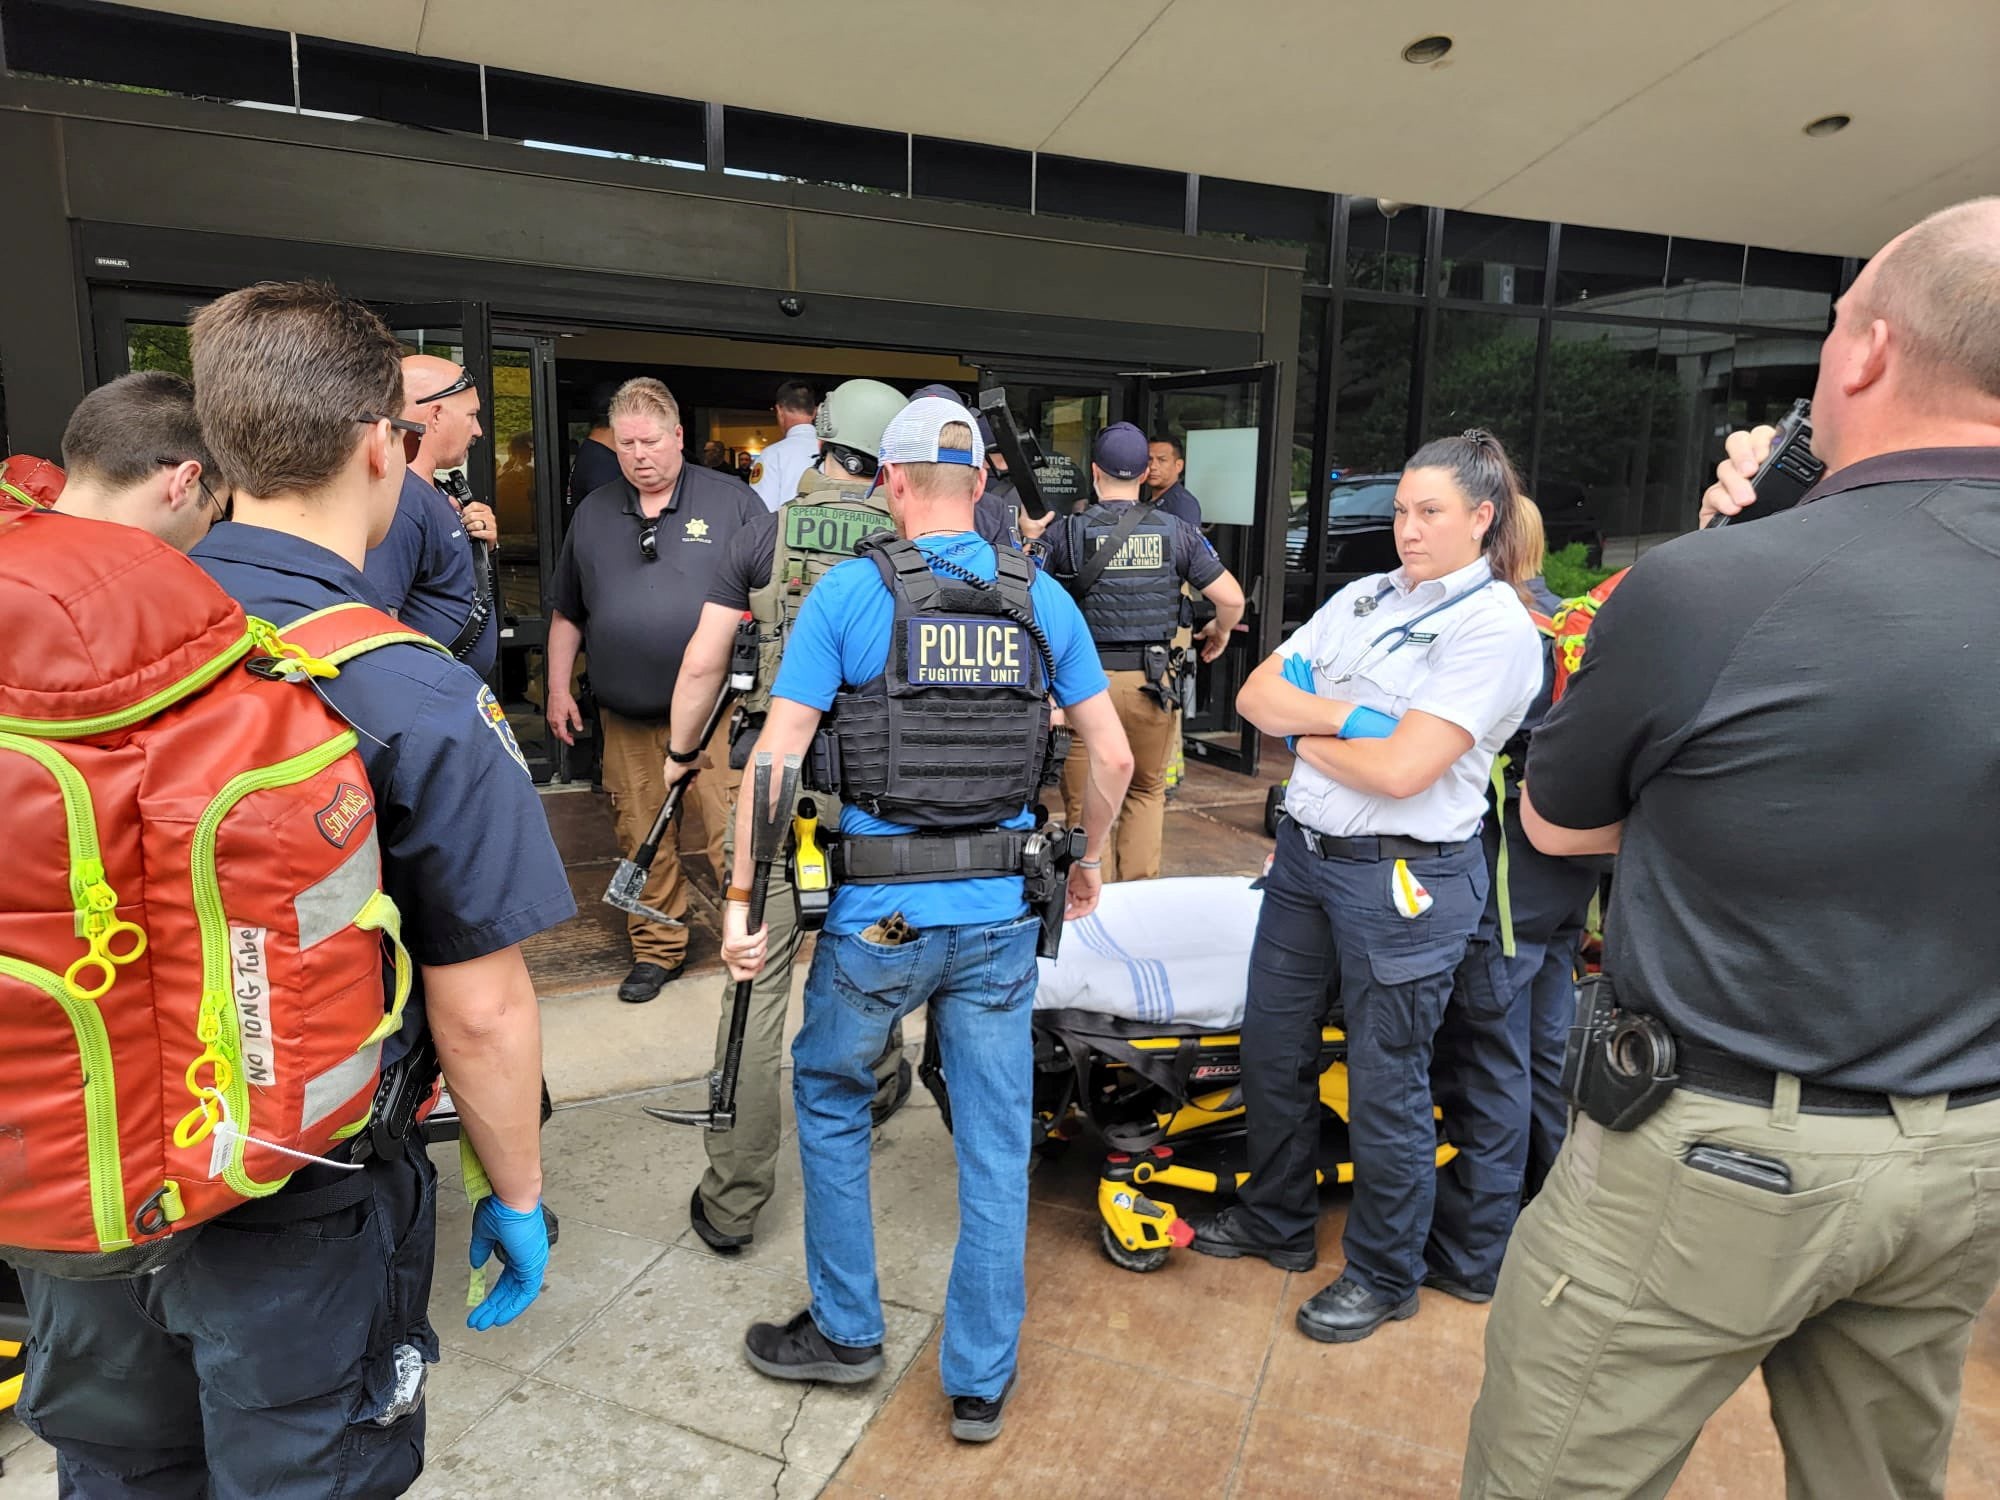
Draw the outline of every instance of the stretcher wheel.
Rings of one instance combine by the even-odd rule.
[[[1142,1273],[1156,1271],[1164,1265],[1170,1253],[1170,1247],[1141,1251],[1131,1251],[1121,1244],[1108,1225],[1100,1225],[1101,1244],[1108,1258],[1122,1269]]]

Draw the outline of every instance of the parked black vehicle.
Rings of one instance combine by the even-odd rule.
[[[1326,579],[1324,593],[1316,598],[1305,498],[1295,495],[1286,531],[1284,619],[1308,619],[1325,599],[1358,578],[1392,570],[1400,564],[1393,538],[1394,500],[1399,472],[1344,476],[1334,481],[1329,491],[1325,539]],[[1591,566],[1600,566],[1603,542],[1602,531],[1582,486],[1551,484],[1536,501],[1542,510],[1549,551],[1579,542],[1585,545]]]

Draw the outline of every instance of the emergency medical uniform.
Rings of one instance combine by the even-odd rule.
[[[926,1004],[949,1082],[959,1174],[960,1230],[947,1297],[939,1365],[948,1394],[998,1401],[1012,1377],[1025,1304],[1024,1265],[1033,1080],[1031,1017],[1039,920],[1026,908],[1020,874],[950,870],[954,838],[905,840],[898,834],[1027,829],[1046,742],[1046,695],[1067,706],[1106,690],[1082,616],[1057,584],[969,531],[898,544],[901,571],[893,594],[874,555],[836,566],[807,598],[789,637],[773,694],[830,714],[843,750],[843,868],[806,985],[804,1023],[794,1043],[794,1088],[805,1193],[805,1240],[814,1324],[834,1345],[868,1347],[884,1337],[869,1197],[871,1067],[897,1020]],[[1052,672],[1031,632],[1002,616],[969,613],[952,597],[954,568],[991,584],[1002,562],[1048,646]],[[940,878],[864,884],[852,869],[926,863],[926,852],[943,858]],[[928,774],[911,768],[908,734],[930,740]],[[902,942],[874,940],[897,912],[915,931]]]
[[[1194,527],[1144,501],[1097,502],[1080,513],[1054,522],[1046,535],[1046,567],[1078,600],[1110,682],[1114,705],[1133,751],[1134,769],[1105,857],[1105,881],[1157,878],[1161,866],[1167,768],[1178,737],[1178,681],[1168,670],[1168,654],[1184,621],[1184,584],[1203,589],[1226,571],[1212,548]],[[1080,825],[1088,768],[1073,758],[1065,767],[1063,790],[1067,821]],[[1108,563],[1089,576],[1097,557],[1116,540],[1118,544]],[[1136,505],[1142,512],[1136,524],[1117,537]]]
[[[485,565],[484,550],[469,542],[460,513],[449,497],[413,471],[406,471],[396,515],[383,542],[365,555],[363,573],[380,606],[452,650],[483,679],[491,674],[497,655],[499,629],[494,620],[490,577],[486,589],[487,615],[477,635],[460,645],[479,595],[478,567]]]
[[[749,482],[767,508],[773,511],[796,494],[801,477],[817,464],[820,441],[813,422],[792,424],[778,442],[766,447],[759,455],[751,471]]]
[[[436,1173],[418,1139],[396,1160],[374,1155],[360,1174],[306,1165],[280,1193],[213,1220],[179,1257],[155,1273],[126,1280],[70,1281],[24,1274],[32,1321],[29,1369],[20,1407],[29,1427],[59,1450],[63,1494],[87,1500],[204,1500],[212,1494],[290,1500],[382,1500],[405,1493],[422,1469],[425,1406],[378,1426],[396,1391],[399,1347],[435,1362],[440,1351],[427,1315],[434,1256]],[[455,965],[505,949],[574,915],[574,901],[520,751],[493,695],[466,668],[423,646],[393,644],[352,659],[317,688],[356,727],[375,802],[365,827],[381,849],[383,887],[402,912],[404,942],[418,965]],[[192,555],[250,614],[280,626],[337,603],[374,600],[361,572],[326,548],[274,530],[222,522]],[[407,1056],[425,1028],[420,970],[401,1027],[382,1047],[385,1071]],[[365,1154],[366,1133],[344,1151]]]
[[[1465,1292],[1490,1296],[1521,1201],[1539,1186],[1567,1129],[1567,1105],[1560,1088],[1561,1063],[1576,1008],[1575,967],[1586,914],[1605,861],[1545,856],[1530,843],[1520,821],[1520,786],[1531,734],[1551,709],[1555,659],[1545,636],[1541,687],[1519,729],[1496,760],[1493,781],[1500,807],[1490,800],[1480,833],[1490,887],[1488,903],[1456,977],[1450,1003],[1436,1037],[1431,1077],[1433,1094],[1458,1155],[1440,1172],[1426,1262],[1432,1272]]]
[[[1521,721],[1540,682],[1541,652],[1525,607],[1482,558],[1442,578],[1413,584],[1402,571],[1367,577],[1341,590],[1277,651],[1313,664],[1316,693],[1399,717],[1415,710],[1447,720],[1472,736],[1473,745],[1430,787],[1406,799],[1372,795],[1341,785],[1300,759],[1293,768],[1251,959],[1242,1058],[1250,1178],[1234,1211],[1240,1231],[1260,1243],[1311,1252],[1319,1208],[1314,1175],[1319,1155],[1317,1061],[1328,982],[1337,972],[1347,1045],[1350,1150],[1356,1184],[1344,1236],[1346,1275],[1378,1298],[1399,1304],[1412,1297],[1426,1270],[1423,1255],[1437,1176],[1430,1071],[1432,1041],[1488,895],[1488,874],[1477,837],[1493,761]]]

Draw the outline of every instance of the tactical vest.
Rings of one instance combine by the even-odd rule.
[[[1177,524],[1171,516],[1155,510],[1142,519],[1088,589],[1078,592],[1076,577],[1062,580],[1076,597],[1104,664],[1113,670],[1140,667],[1140,654],[1147,645],[1169,645],[1180,623],[1183,600],[1182,579],[1176,567],[1173,543]],[[1126,506],[1097,503],[1062,522],[1068,529],[1069,555],[1081,574],[1127,515]]]
[[[755,685],[744,701],[745,712],[758,717],[767,711],[786,636],[808,593],[832,567],[858,554],[860,541],[869,534],[893,530],[884,497],[872,496],[869,482],[838,483],[813,470],[801,477],[798,496],[780,506],[770,580],[749,597],[758,632],[759,656]]]
[[[1019,553],[996,548],[997,580],[990,584],[939,575],[914,543],[887,537],[867,549],[894,599],[893,633],[884,672],[863,686],[839,691],[814,756],[816,784],[834,786],[843,800],[880,817],[927,832],[962,831],[992,826],[1019,814],[1036,797],[1050,743],[1048,695],[1054,660],[1035,620],[1030,594],[1034,567]]]

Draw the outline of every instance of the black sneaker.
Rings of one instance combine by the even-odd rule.
[[[1188,1222],[1195,1235],[1188,1247],[1203,1254],[1219,1258],[1261,1258],[1284,1271],[1310,1272],[1317,1264],[1316,1246],[1311,1235],[1286,1245],[1272,1246],[1253,1239],[1243,1227],[1235,1209],[1228,1208],[1212,1214],[1189,1216]]]
[[[753,1234],[727,1234],[715,1228],[707,1215],[698,1184],[691,1197],[689,1212],[691,1227],[704,1244],[719,1255],[732,1256],[740,1254],[742,1249],[753,1242]]]
[[[1297,1314],[1297,1325],[1304,1334],[1322,1343],[1352,1343],[1367,1337],[1387,1321],[1408,1319],[1416,1314],[1420,1302],[1414,1290],[1403,1302],[1394,1302],[1379,1296],[1349,1276],[1344,1275],[1304,1303]]]
[[[906,1103],[912,1091],[913,1073],[909,1060],[902,1059],[899,1064],[896,1074],[887,1086],[879,1090],[871,1103],[871,1120],[874,1127],[878,1128],[887,1123]]]
[[[880,1374],[884,1366],[881,1344],[862,1347],[834,1344],[819,1331],[808,1308],[783,1325],[754,1323],[745,1335],[745,1353],[750,1364],[761,1373],[777,1379],[852,1384],[865,1382]]]
[[[685,968],[685,960],[670,969],[653,963],[641,961],[635,963],[618,988],[618,998],[625,1003],[645,1003],[654,999],[665,985],[681,976]]]
[[[1440,1291],[1458,1300],[1477,1305],[1491,1302],[1495,1291],[1491,1288],[1480,1290],[1468,1284],[1431,1269],[1426,1275],[1422,1285]]]
[[[951,1436],[960,1441],[971,1443],[989,1443],[1001,1433],[1004,1409],[1015,1389],[1016,1375],[1011,1373],[1002,1392],[996,1400],[963,1395],[952,1398]]]

